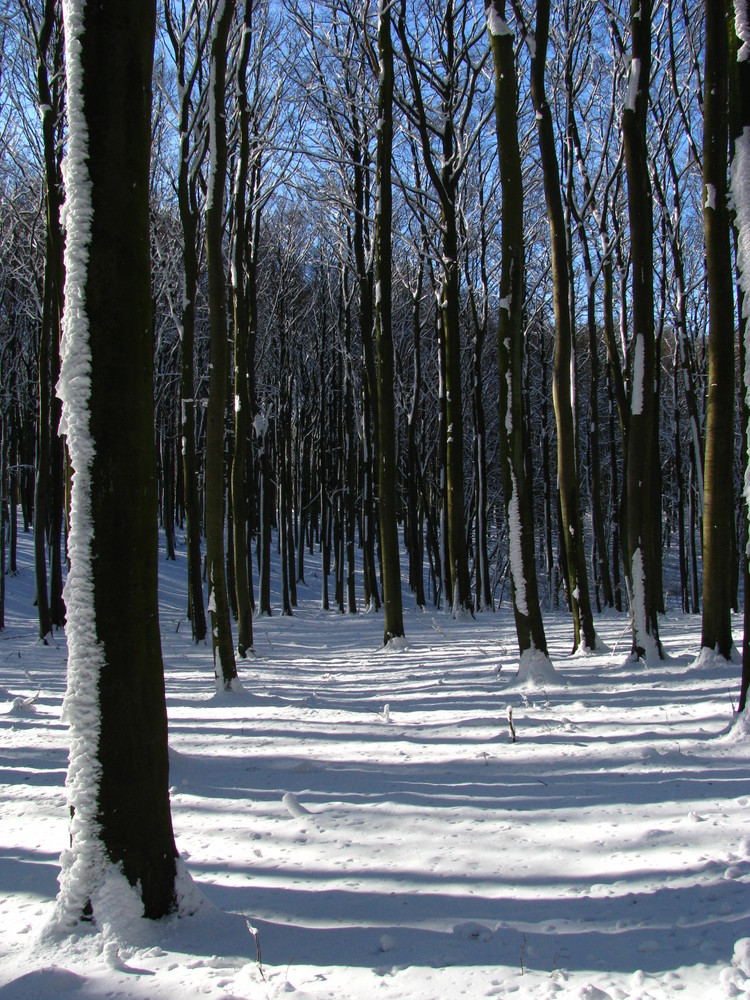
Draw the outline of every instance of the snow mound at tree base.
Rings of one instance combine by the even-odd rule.
[[[537,649],[528,649],[522,653],[517,674],[511,681],[506,689],[532,688],[543,689],[553,686],[563,687],[567,684],[552,664],[547,654]]]

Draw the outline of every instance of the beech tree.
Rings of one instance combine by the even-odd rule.
[[[663,657],[658,628],[658,585],[655,577],[660,563],[655,552],[656,522],[661,512],[653,509],[652,483],[654,470],[653,423],[656,410],[654,388],[656,356],[655,349],[653,277],[653,215],[647,143],[647,125],[651,60],[652,0],[631,0],[631,53],[629,77],[622,124],[627,179],[631,248],[634,345],[627,460],[627,554],[633,626],[633,653],[647,661]]]
[[[523,30],[530,53],[530,87],[535,114],[546,205],[550,231],[555,327],[555,351],[553,375],[553,397],[557,428],[558,474],[561,526],[561,545],[564,551],[574,629],[574,649],[582,644],[589,649],[595,649],[596,639],[590,603],[580,502],[579,462],[571,385],[574,381],[573,354],[573,335],[569,300],[568,249],[551,108],[545,92],[545,72],[549,36],[550,0],[537,0],[533,34],[524,17],[520,3],[513,0],[514,10]]]
[[[732,602],[732,577],[727,568],[733,564],[735,370],[734,309],[730,244],[730,223],[727,201],[728,131],[728,40],[726,0],[707,0],[706,13],[703,167],[705,244],[709,302],[709,379],[706,433],[703,535],[703,608],[701,646],[717,652],[728,660],[732,650],[731,612]]]
[[[750,175],[750,62],[740,54],[747,54],[747,47],[750,43],[748,0],[734,0],[734,15],[730,28],[729,78],[729,124],[731,159],[731,192],[736,244],[738,287],[738,306],[742,376],[741,381],[742,467],[744,471],[745,547],[741,555],[744,581],[743,637],[742,648],[742,671],[738,711],[745,712],[750,684],[750,534],[747,527],[750,522],[750,492],[748,488],[748,464],[750,460],[750,342],[747,329],[747,293],[750,276],[750,201],[748,197],[747,180]]]
[[[229,690],[237,674],[233,645],[225,564],[224,516],[225,500],[224,473],[224,428],[228,381],[228,359],[226,281],[222,244],[227,164],[226,115],[225,105],[226,95],[227,41],[234,10],[234,0],[221,0],[215,13],[210,49],[210,78],[208,92],[208,124],[211,154],[206,203],[205,235],[211,336],[209,394],[206,437],[206,553],[208,567],[209,609],[211,620],[216,684]]]
[[[181,19],[176,22],[168,0],[165,4],[165,21],[173,52],[178,89],[178,106],[179,154],[177,184],[178,209],[182,232],[182,294],[180,304],[173,309],[180,337],[180,424],[185,502],[188,608],[193,638],[197,642],[205,640],[207,628],[201,574],[201,531],[195,434],[196,393],[194,364],[196,304],[199,273],[198,249],[199,209],[197,169],[194,159],[202,160],[195,150],[195,121],[191,119],[193,96],[207,42],[206,28],[202,30],[196,0],[186,12],[183,6]],[[188,45],[193,38],[193,60],[188,64]]]
[[[505,19],[505,0],[491,0],[486,11],[495,71],[495,112],[502,190],[502,269],[500,286],[501,300],[498,325],[499,432],[504,496],[508,529],[513,607],[520,654],[532,649],[547,654],[547,646],[538,594],[535,554],[532,488],[526,474],[528,435],[522,402],[523,336],[523,298],[525,263],[523,231],[523,183],[518,139],[517,90],[513,33]]]
[[[68,614],[68,684],[63,713],[70,727],[70,760],[67,783],[71,813],[71,846],[61,856],[59,912],[62,924],[73,927],[83,917],[106,918],[105,898],[124,877],[142,901],[145,916],[157,918],[175,909],[176,854],[168,795],[167,723],[159,629],[157,583],[156,468],[154,442],[152,309],[149,250],[149,172],[151,129],[151,79],[155,26],[155,1],[135,4],[94,4],[64,0],[69,129],[66,169],[66,265],[62,374],[63,423],[73,468],[69,553],[71,564],[65,591]]]
[[[384,643],[404,635],[402,607],[396,500],[396,451],[392,314],[392,197],[391,164],[393,141],[393,99],[394,73],[390,10],[391,0],[378,0],[378,22],[377,39],[379,72],[376,180],[377,201],[375,212],[375,331],[377,350],[378,475],[380,532],[382,548],[384,625]]]
[[[253,0],[245,0],[235,76],[237,95],[238,147],[233,198],[232,264],[231,268],[234,336],[234,389],[235,433],[231,477],[235,582],[238,628],[238,652],[244,659],[253,644],[251,593],[251,562],[248,558],[247,527],[248,520],[246,478],[247,454],[251,415],[249,360],[249,299],[245,272],[246,248],[249,236],[247,232],[247,188],[250,165],[250,115],[246,80],[252,40],[253,16]]]

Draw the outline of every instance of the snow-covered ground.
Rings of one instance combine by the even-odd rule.
[[[175,565],[162,561],[162,630],[170,724],[172,806],[177,845],[205,899],[195,917],[152,924],[113,915],[113,925],[61,940],[49,933],[61,851],[67,844],[65,728],[59,718],[65,682],[65,640],[48,647],[37,645],[30,538],[22,538],[20,575],[8,579],[7,627],[0,635],[0,795],[0,999],[57,997],[230,998],[448,998],[714,998],[750,995],[750,729],[729,731],[739,678],[739,663],[692,666],[699,645],[699,619],[672,614],[661,625],[669,662],[651,670],[627,660],[630,642],[627,618],[610,614],[596,621],[607,652],[571,658],[571,625],[563,614],[545,618],[559,684],[533,689],[513,686],[517,657],[511,617],[507,611],[454,622],[443,612],[407,610],[405,648],[382,651],[382,615],[343,616],[319,611],[320,582],[310,561],[297,615],[255,621],[257,657],[240,665],[245,695],[215,696],[209,648],[192,646],[184,611],[184,549]],[[507,710],[511,705],[518,741],[508,740]]]

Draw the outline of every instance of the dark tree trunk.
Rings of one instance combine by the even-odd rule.
[[[747,144],[750,125],[750,63],[738,58],[740,46],[736,24],[732,24],[730,31],[730,83],[729,102],[732,169],[740,171],[742,156],[747,163],[748,152]],[[744,499],[744,534],[745,548],[741,555],[744,587],[744,600],[741,685],[738,711],[744,711],[750,686],[750,557],[750,511],[748,504],[750,498],[746,495]],[[741,381],[742,391],[741,422],[742,434],[745,445],[742,449],[743,459],[743,470],[747,476],[748,453],[746,444],[750,439],[750,408],[747,404],[748,333],[745,312],[745,289],[749,262],[743,258],[738,264],[739,276],[746,279],[738,282],[738,306],[741,364],[744,364],[744,375]],[[735,219],[735,239],[745,236],[745,228],[750,220],[738,216]],[[742,141],[742,154],[738,147]],[[741,162],[735,163],[737,156]]]
[[[206,260],[210,321],[210,370],[206,436],[206,550],[214,666],[217,685],[229,690],[237,674],[233,645],[225,563],[224,518],[225,498],[225,415],[228,378],[227,345],[226,287],[222,247],[224,198],[227,166],[225,91],[228,34],[234,10],[234,0],[225,0],[211,40],[208,126],[213,156],[210,165],[206,206]]]
[[[553,374],[553,393],[558,439],[558,476],[562,525],[562,537],[567,565],[568,595],[574,620],[574,649],[582,643],[589,649],[595,649],[596,639],[590,603],[580,506],[574,413],[571,389],[572,371],[573,333],[570,320],[569,287],[567,271],[567,242],[551,109],[546,97],[544,80],[550,17],[550,0],[538,0],[535,30],[536,43],[531,64],[531,90],[535,113],[551,242],[555,323],[555,354]]]
[[[68,620],[71,642],[67,701],[74,749],[89,727],[92,712],[100,718],[98,741],[87,751],[98,760],[93,789],[82,771],[74,771],[67,784],[75,814],[71,849],[62,861],[61,902],[67,923],[81,918],[94,901],[103,871],[92,861],[101,846],[112,865],[119,867],[142,898],[145,916],[158,918],[175,908],[175,850],[168,794],[167,724],[158,616],[157,573],[157,506],[152,367],[153,346],[149,248],[149,176],[151,125],[151,77],[155,22],[155,3],[131,5],[86,5],[81,24],[66,7],[66,33],[69,106],[76,121],[85,115],[89,143],[85,162],[76,147],[80,136],[71,129],[71,162],[79,165],[70,178],[69,199],[75,207],[84,191],[92,207],[88,240],[73,207],[68,218],[66,302],[80,301],[78,316],[69,318],[63,367],[66,430],[74,469]],[[91,378],[75,378],[76,363],[89,345]],[[78,43],[81,63],[70,51]]]
[[[173,46],[180,94],[179,117],[179,163],[177,193],[183,244],[183,295],[179,322],[180,346],[180,395],[181,411],[180,428],[182,447],[183,484],[185,500],[188,608],[193,640],[201,643],[207,636],[207,627],[201,573],[201,508],[198,486],[198,472],[196,454],[194,361],[195,339],[195,303],[198,280],[197,234],[199,217],[196,194],[196,181],[191,180],[190,117],[190,98],[195,75],[185,76],[185,41],[180,29],[176,30],[168,17],[167,24]]]
[[[502,259],[500,285],[501,302],[498,331],[499,435],[503,491],[508,529],[513,605],[520,654],[530,649],[547,654],[547,646],[538,595],[535,552],[532,489],[526,475],[526,454],[528,435],[523,408],[522,385],[524,343],[523,328],[524,250],[523,227],[523,185],[518,137],[517,107],[518,103],[513,33],[493,29],[493,22],[490,18],[490,37],[495,69],[495,108],[502,191]],[[495,29],[505,24],[505,0],[491,0]]]
[[[248,365],[249,355],[249,323],[245,268],[247,235],[246,228],[246,192],[249,164],[249,115],[246,77],[252,36],[252,20],[253,0],[244,0],[243,31],[240,39],[236,73],[239,145],[233,198],[232,269],[232,294],[234,337],[234,450],[231,469],[231,498],[233,530],[230,537],[234,556],[235,595],[238,626],[237,650],[243,659],[253,647],[252,609],[250,590],[247,525],[248,517],[247,457],[251,406]]]
[[[734,353],[734,309],[730,241],[730,224],[727,202],[728,99],[728,41],[726,0],[706,0],[706,15],[703,174],[703,199],[709,307],[709,369],[706,431],[703,532],[703,608],[701,646],[729,658],[732,650],[731,614],[732,602],[732,576],[728,569],[733,563],[734,483],[733,479],[735,390]]]
[[[377,353],[378,478],[380,535],[382,548],[384,624],[384,643],[404,635],[401,589],[396,490],[396,449],[391,275],[392,261],[391,234],[392,212],[391,162],[393,138],[393,121],[392,114],[394,75],[389,0],[379,0],[378,15],[378,34],[379,74],[376,170],[377,201],[375,219],[375,333]]]
[[[628,98],[623,114],[623,136],[628,187],[628,200],[631,240],[634,355],[628,436],[627,481],[627,536],[628,570],[633,621],[633,654],[647,659],[661,659],[663,654],[658,631],[658,587],[655,580],[657,567],[654,522],[661,512],[653,510],[653,426],[656,410],[654,393],[655,349],[653,284],[653,217],[646,133],[651,62],[652,0],[631,0],[631,27],[632,49]]]

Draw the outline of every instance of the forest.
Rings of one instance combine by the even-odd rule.
[[[25,536],[32,538],[38,642],[50,646],[67,632],[71,847],[61,875],[62,924],[94,911],[101,857],[85,846],[92,828],[154,918],[174,910],[176,869],[153,858],[176,857],[167,797],[166,722],[157,616],[156,523],[168,563],[184,562],[182,599],[193,643],[210,646],[217,693],[236,694],[268,620],[298,616],[302,591],[324,612],[379,615],[385,651],[408,644],[411,607],[469,622],[511,613],[519,679],[549,672],[548,623],[567,621],[566,652],[595,655],[610,612],[624,615],[632,660],[658,670],[670,657],[659,629],[668,610],[699,620],[701,658],[733,663],[739,713],[750,685],[750,649],[731,632],[748,614],[750,367],[744,298],[750,286],[750,18],[745,0],[444,0],[163,0],[96,14],[81,0],[9,0],[0,16],[0,623]],[[147,814],[160,831],[145,848],[136,827]],[[147,706],[134,733],[128,730],[126,705]],[[122,831],[122,788],[134,808]],[[80,693],[96,690],[96,710]]]
[[[745,523],[742,476],[735,253],[727,200],[730,153],[742,128],[741,62],[724,52],[723,104],[711,107],[705,19],[699,4],[673,0],[658,7],[644,39],[640,85],[630,69],[627,5],[567,1],[531,10],[497,6],[498,33],[489,33],[481,4],[403,4],[392,12],[388,95],[382,91],[375,6],[239,4],[228,23],[220,106],[225,110],[224,198],[216,241],[219,304],[212,309],[207,192],[210,169],[208,66],[215,13],[210,3],[161,6],[154,64],[150,192],[155,414],[159,516],[170,541],[187,524],[191,618],[196,641],[206,635],[199,544],[213,517],[222,536],[220,669],[252,648],[252,614],[292,613],[306,562],[323,560],[322,604],[350,613],[386,602],[386,639],[404,630],[387,598],[388,569],[401,531],[415,603],[478,612],[527,591],[526,632],[544,649],[539,606],[571,608],[574,644],[594,645],[592,612],[632,606],[632,560],[642,548],[644,636],[658,637],[657,612],[665,610],[664,556],[676,552],[680,607],[704,615],[704,646],[729,654],[728,613],[740,600]],[[13,571],[16,531],[36,528],[40,637],[63,624],[67,463],[56,395],[63,302],[65,96],[62,21],[58,4],[21,3],[3,22],[2,294],[3,482],[8,567]],[[284,551],[281,608],[268,605],[271,531]],[[715,408],[709,390],[710,330],[726,339]],[[212,396],[223,417],[212,422],[210,377],[218,351],[224,373]],[[363,590],[352,586],[355,548],[366,559]],[[724,147],[704,135],[706,115],[724,133]],[[705,579],[712,546],[720,549],[713,578]],[[709,234],[723,246],[715,269]],[[513,527],[524,524],[523,543],[513,541]]]

